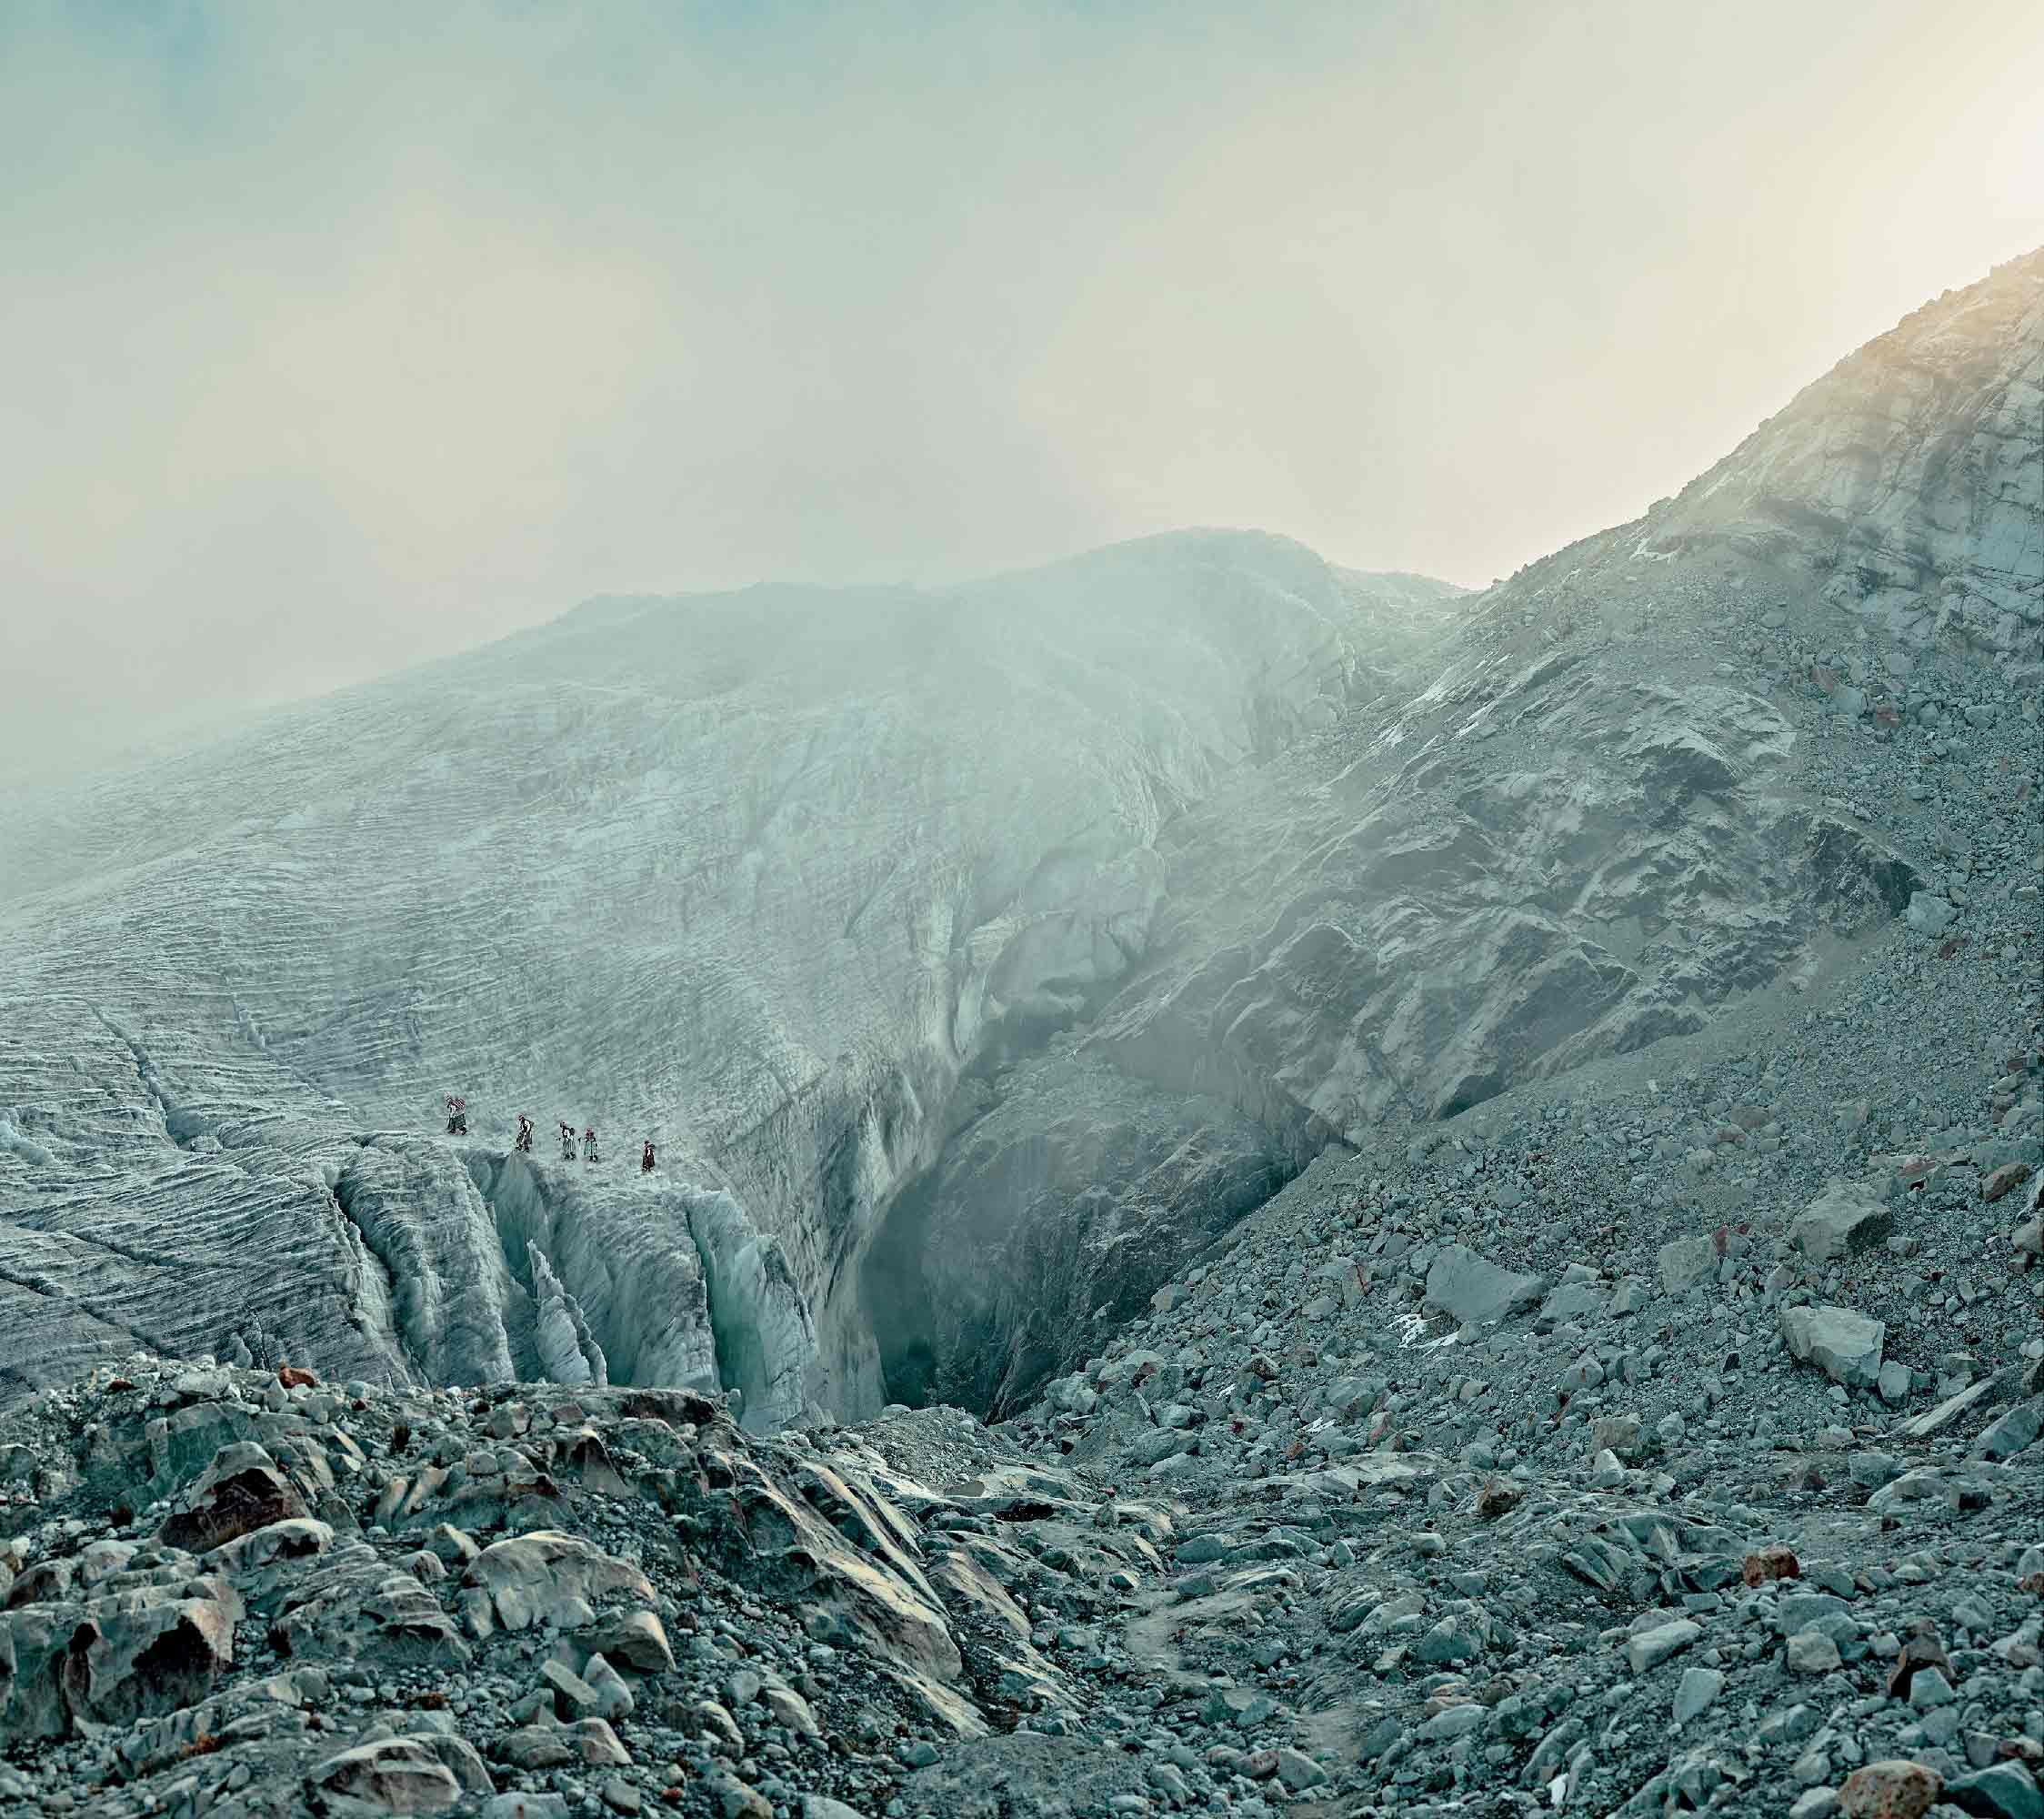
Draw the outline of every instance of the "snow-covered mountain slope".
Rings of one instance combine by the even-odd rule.
[[[1440,583],[1345,575],[1294,544],[1256,535],[1194,532],[942,594],[766,588],[702,599],[606,599],[478,653],[295,709],[175,762],[7,813],[0,844],[0,1372],[19,1386],[144,1342],[175,1353],[282,1351],[335,1371],[460,1381],[570,1372],[742,1384],[762,1420],[817,1399],[845,1411],[876,1408],[884,1396],[857,1263],[888,1196],[936,1158],[965,1071],[1079,1012],[1146,949],[1161,895],[1160,829],[1227,775],[1399,681],[1457,598]],[[596,1170],[548,1159],[554,1119],[597,1124],[609,1156]],[[470,1096],[472,1143],[433,1138],[443,1090]],[[539,1157],[505,1160],[517,1110],[540,1124]],[[642,1182],[635,1162],[642,1136],[659,1142],[661,1171]]]

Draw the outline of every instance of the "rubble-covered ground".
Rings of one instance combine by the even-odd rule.
[[[415,1391],[140,1355],[10,1412],[0,1432],[0,1811],[98,1815],[705,1813],[723,1819],[1226,1814],[2032,1814],[2044,1810],[2044,1265],[2039,1265],[2044,1061],[2039,1006],[1979,965],[1941,973],[1938,937],[1898,925],[1790,1008],[1757,999],[1744,1024],[1503,1097],[1380,1154],[1323,1158],[1020,1419],[993,1429],[943,1407],[758,1437],[702,1392],[584,1385]],[[1982,948],[2033,942],[2034,898],[2010,894],[1971,922]]]
[[[1177,1523],[1173,1580],[1140,1600],[1129,1650],[1178,1697],[1197,1745],[1236,1715],[1257,1744],[1297,1749],[1251,1796],[1387,1813],[2037,1814],[2044,1742],[2044,1271],[2039,1201],[2044,1075],[2035,964],[2023,989],[1903,925],[1789,1007],[1760,999],[1707,1046],[1681,1041],[1498,1100],[1416,1139],[1400,1157],[1325,1158],[1155,1298],[1154,1312],[1052,1391],[1017,1435],[1098,1472],[1125,1496],[1168,1499]],[[1982,949],[2036,953],[2034,896],[1974,924]],[[1239,1690],[1192,1693],[1211,1674]]]

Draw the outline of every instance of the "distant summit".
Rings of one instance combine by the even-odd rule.
[[[2044,414],[2044,247],[1999,266],[1986,280],[1929,303],[1839,363],[1648,519],[1648,553],[1669,554],[1717,541],[1827,575],[1826,598],[1879,617],[1903,637],[1949,628],[2001,650],[2013,645],[2019,625],[2044,626],[2044,466],[2038,455]]]

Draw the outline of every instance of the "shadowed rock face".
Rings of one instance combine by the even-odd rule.
[[[1068,1042],[1000,1076],[989,1109],[949,1141],[937,1165],[899,1199],[865,1263],[865,1288],[890,1391],[897,1398],[1005,1412],[1080,1350],[1138,1309],[1153,1286],[1289,1179],[1302,1161],[1282,1139],[1220,1100],[1158,1090],[1103,1067],[1070,1063]]]
[[[306,1517],[307,1510],[297,1492],[260,1445],[244,1442],[225,1447],[160,1529],[157,1539],[168,1546],[201,1554],[275,1523]]]

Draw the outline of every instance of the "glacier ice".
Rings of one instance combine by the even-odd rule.
[[[807,1377],[817,1353],[810,1313],[777,1241],[758,1232],[734,1200],[720,1192],[694,1197],[688,1210],[688,1228],[702,1260],[709,1288],[709,1310],[722,1382],[741,1392],[744,1422],[756,1431],[778,1427],[804,1413]]]
[[[366,1146],[341,1174],[335,1198],[386,1281],[395,1336],[422,1378],[431,1382],[496,1383],[516,1380],[506,1326],[511,1278],[490,1212],[459,1161],[434,1143],[383,1141]]]
[[[481,651],[281,712],[186,755],[62,796],[0,799],[0,1103],[48,1161],[0,1148],[0,1240],[22,1261],[0,1283],[0,1394],[145,1342],[185,1353],[262,1345],[350,1374],[538,1372],[541,1297],[552,1336],[578,1311],[615,1382],[716,1382],[719,1348],[754,1409],[875,1410],[886,1396],[858,1264],[894,1195],[937,1160],[961,1080],[977,1064],[1081,1016],[1147,951],[1165,906],[1161,830],[1231,772],[1329,724],[1451,615],[1454,590],[1408,578],[1348,575],[1279,538],[1209,531],[1160,538],[943,593],[763,587],[717,598],[606,599]],[[506,1158],[516,1110],[599,1124],[616,1161],[522,1178]],[[657,1140],[666,1181],[727,1194],[761,1241],[732,1241],[726,1213],[636,1189],[636,1140]],[[446,1091],[470,1100],[469,1184],[428,1144]],[[709,1319],[717,1282],[780,1335],[758,1344]]]
[[[537,1242],[527,1241],[527,1258],[535,1304],[533,1344],[537,1354],[537,1378],[567,1385],[607,1385],[607,1364],[580,1309],[555,1275]]]
[[[28,1137],[9,1119],[0,1117],[0,1150],[10,1153],[31,1165],[49,1164],[53,1160],[52,1152]]]
[[[290,1355],[345,1376],[606,1371],[615,1382],[731,1383],[763,1422],[813,1402],[856,1417],[886,1399],[879,1329],[924,1294],[935,1378],[997,1400],[1094,1329],[1043,1310],[1124,1305],[1216,1220],[1325,1145],[1378,1141],[1384,1124],[1455,1115],[1517,1082],[1702,1028],[1729,1002],[1900,912],[1928,864],[1827,802],[1804,710],[1744,656],[1738,601],[1780,597],[1786,648],[1820,625],[1981,645],[2012,688],[2044,676],[2039,414],[2044,255],[1919,312],[1839,367],[1672,503],[1524,569],[1473,602],[1416,578],[1355,576],[1266,536],[1187,532],[945,591],[765,588],[692,599],[607,598],[484,650],[289,709],[143,773],[0,803],[0,1398],[135,1350]],[[594,1170],[508,1157],[516,1111],[599,1123],[616,1160]],[[925,1231],[960,1246],[906,1282],[867,1264]],[[474,1141],[457,1150],[428,1137],[447,1090],[468,1095]],[[641,1182],[636,1140],[651,1135],[668,1166]]]

